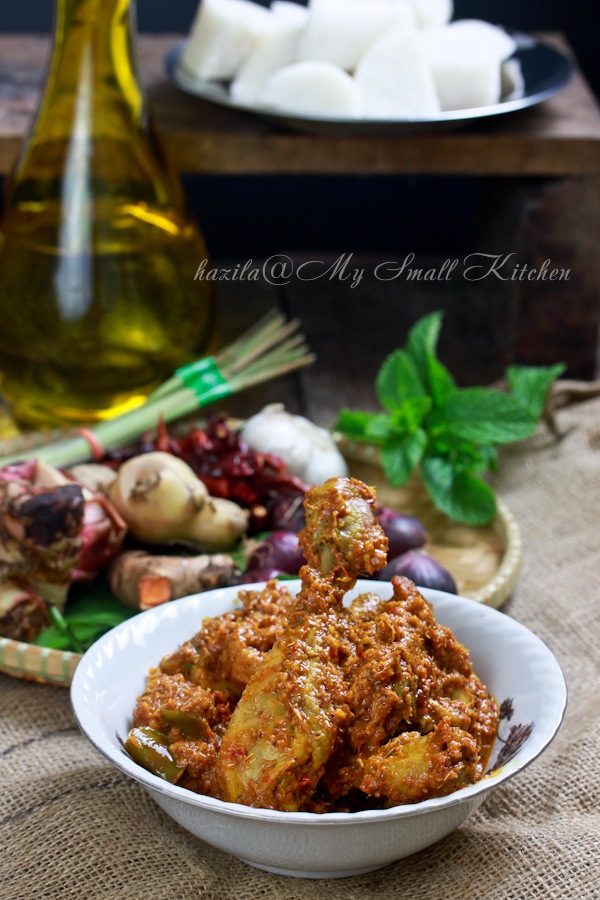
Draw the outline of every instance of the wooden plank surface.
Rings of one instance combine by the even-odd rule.
[[[384,137],[360,137],[336,138],[299,135],[276,129],[254,117],[218,107],[185,94],[171,84],[164,71],[164,58],[180,35],[140,36],[139,47],[141,69],[158,125],[172,159],[180,171],[210,174],[330,174],[441,174],[562,176],[600,173],[600,111],[594,95],[579,71],[569,86],[557,96],[538,107],[455,132]],[[43,36],[4,36],[0,36],[0,173],[10,170],[36,109],[49,43]],[[570,52],[563,39],[555,35],[548,38],[565,52]]]

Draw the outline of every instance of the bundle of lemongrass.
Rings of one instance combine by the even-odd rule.
[[[313,362],[315,358],[307,346],[303,335],[299,331],[300,324],[298,320],[287,321],[278,311],[272,311],[234,342],[211,357],[204,358],[181,368],[149,396],[144,404],[117,417],[80,430],[72,435],[47,444],[11,454],[0,458],[0,467],[33,458],[50,465],[64,467],[99,458],[104,452],[133,443],[147,432],[156,428],[161,421],[168,423],[184,417],[213,402],[263,382],[286,374]]]

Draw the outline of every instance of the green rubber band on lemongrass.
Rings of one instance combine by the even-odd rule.
[[[190,381],[200,377],[205,373],[210,373],[217,367],[217,363],[213,357],[205,357],[181,367],[175,370],[174,374],[148,397],[148,400],[154,400],[168,395],[179,388],[185,385],[189,386]]]
[[[193,390],[201,405],[207,405],[207,396],[211,398],[210,402],[232,395],[234,391],[226,378],[221,371],[213,358],[210,357],[200,361],[204,365],[191,364],[177,370],[176,375],[185,387]]]
[[[202,407],[258,384],[287,374],[312,363],[315,359],[306,344],[297,320],[287,321],[279,311],[272,311],[232,343],[215,354],[180,368],[147,398],[145,403],[119,416],[85,428],[80,432],[43,445],[25,449],[19,444],[10,452],[10,442],[3,442],[5,455],[0,460],[0,467],[29,459],[36,459],[49,465],[65,467],[99,458],[100,450],[108,451],[134,443],[146,433],[156,429],[161,421],[168,423],[190,415]]]
[[[215,359],[212,357],[206,357],[181,367],[175,370],[175,375],[185,382],[189,379],[207,372],[211,372],[218,368]]]

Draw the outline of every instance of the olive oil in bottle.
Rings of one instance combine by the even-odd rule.
[[[6,187],[3,219],[0,223],[0,388],[20,424],[35,425],[83,422],[110,417],[139,402],[176,367],[207,350],[213,330],[214,300],[209,282],[193,280],[198,267],[207,256],[204,241],[187,210],[179,181],[166,163],[150,123],[135,64],[133,45],[135,11],[131,0],[56,0],[55,38],[48,79],[34,127]]]

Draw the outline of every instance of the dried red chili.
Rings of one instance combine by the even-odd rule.
[[[193,429],[182,438],[178,438],[169,433],[164,422],[160,422],[156,438],[146,439],[136,446],[111,452],[105,461],[120,464],[133,455],[154,450],[168,452],[184,460],[204,483],[212,496],[229,499],[250,510],[250,529],[252,533],[279,526],[271,520],[275,514],[278,518],[282,508],[300,506],[308,486],[298,478],[289,474],[285,462],[275,455],[256,452],[244,441],[239,432],[229,424],[224,414],[212,414],[204,429]]]

